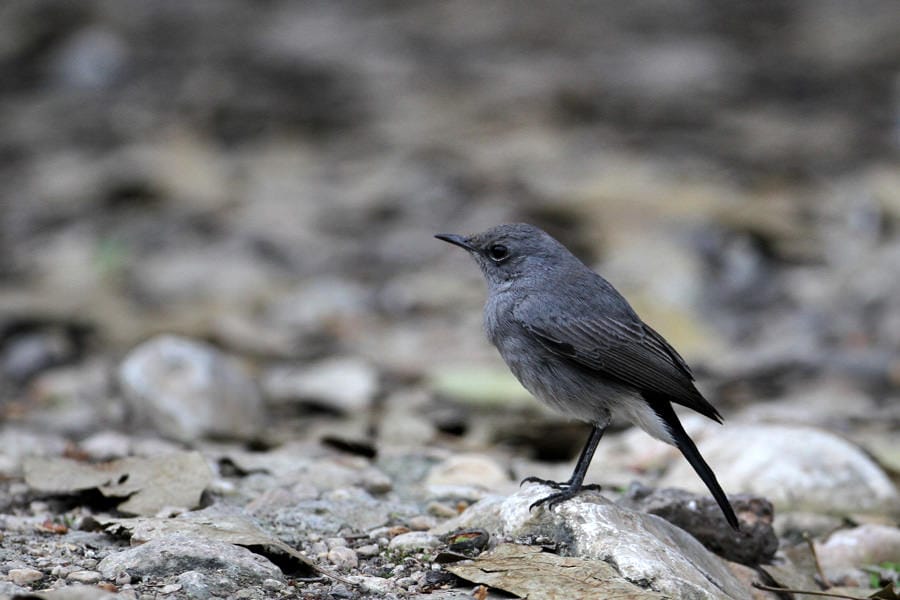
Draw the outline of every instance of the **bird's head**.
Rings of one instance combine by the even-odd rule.
[[[437,234],[436,238],[458,246],[468,251],[477,262],[490,286],[496,286],[530,276],[545,278],[572,264],[582,264],[563,245],[541,229],[532,225],[523,223],[515,223],[496,226],[484,232],[467,236],[452,234]]]

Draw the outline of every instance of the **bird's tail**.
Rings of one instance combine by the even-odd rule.
[[[731,505],[712,470],[701,455],[696,446],[684,429],[670,402],[666,399],[656,398],[646,398],[654,410],[665,423],[669,430],[675,444],[705,484],[718,504],[730,526],[736,530],[740,529],[738,520]]]

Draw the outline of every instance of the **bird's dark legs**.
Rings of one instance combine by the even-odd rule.
[[[594,425],[587,441],[581,452],[572,475],[568,481],[560,483],[533,477],[525,478],[522,483],[529,482],[535,482],[550,486],[561,491],[552,494],[533,503],[530,509],[547,504],[548,509],[577,495],[582,489],[595,486],[584,486],[583,481],[598,444],[608,424],[601,425]]]

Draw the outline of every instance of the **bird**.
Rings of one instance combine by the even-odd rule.
[[[682,425],[673,405],[687,407],[718,423],[724,423],[719,411],[698,391],[692,371],[680,354],[655,330],[645,323],[621,294],[604,278],[592,270],[557,240],[538,227],[523,222],[499,225],[474,235],[436,234],[436,238],[464,249],[475,259],[487,282],[488,294],[483,313],[485,333],[519,382],[540,401],[559,412],[591,425],[591,431],[569,479],[563,483],[528,477],[523,482],[539,482],[557,490],[532,504],[531,509],[546,505],[547,510],[576,496],[584,487],[583,480],[598,444],[613,418],[635,424],[651,436],[677,448],[708,488],[730,526],[739,531],[739,521],[726,495],[713,472]]]

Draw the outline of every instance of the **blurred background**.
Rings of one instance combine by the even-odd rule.
[[[129,432],[151,427],[174,439],[236,435],[267,447],[308,435],[366,455],[394,444],[498,449],[531,461],[569,461],[583,442],[577,425],[545,413],[517,387],[480,330],[484,285],[469,257],[432,237],[437,232],[472,233],[506,221],[529,221],[549,230],[624,292],[641,314],[694,364],[704,393],[730,418],[820,425],[864,443],[884,464],[900,469],[900,451],[891,439],[900,424],[900,7],[896,0],[805,0],[719,3],[696,0],[621,2],[296,2],[280,1],[7,0],[0,7],[0,383],[5,436],[15,435],[22,453],[42,435],[77,442],[106,429]],[[193,352],[214,348],[236,359],[249,377],[247,396],[262,407],[250,420],[238,409],[236,423],[167,430],[164,421],[134,419],[151,404],[146,386],[178,387],[172,363],[192,370]],[[164,366],[137,365],[140,382],[122,363],[136,345],[160,333],[178,333],[199,346],[156,347]]]

